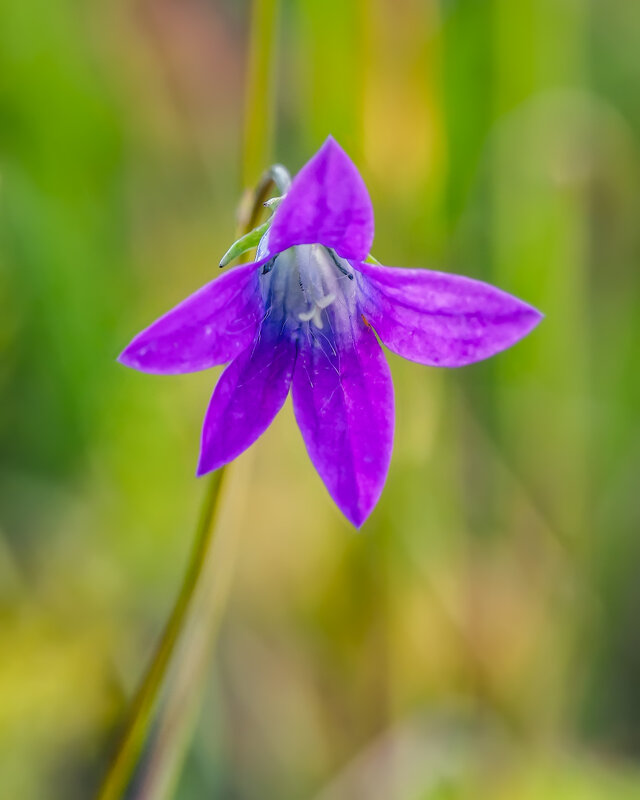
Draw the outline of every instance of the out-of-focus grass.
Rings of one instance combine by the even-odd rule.
[[[389,480],[379,507],[359,536],[341,519],[309,464],[288,406],[257,445],[239,567],[197,736],[178,793],[178,797],[354,797],[354,784],[369,798],[632,798],[640,792],[640,645],[637,632],[640,545],[636,483],[640,463],[639,296],[640,112],[638,108],[640,9],[626,0],[491,0],[282,3],[274,77],[277,87],[273,158],[296,170],[330,132],[355,156],[372,193],[378,222],[374,253],[383,263],[451,269],[494,282],[539,306],[548,317],[529,339],[492,361],[449,373],[390,359],[396,383],[397,439]],[[160,379],[125,371],[113,359],[133,333],[216,273],[218,259],[233,235],[235,206],[242,187],[243,84],[248,42],[247,3],[161,0],[120,3],[33,0],[0,8],[0,599],[0,772],[7,797],[89,797],[105,764],[118,721],[173,599],[188,551],[202,488],[193,476],[202,417],[215,373]]]

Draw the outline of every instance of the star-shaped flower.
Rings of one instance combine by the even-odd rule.
[[[374,232],[373,210],[367,190],[358,170],[335,140],[329,138],[316,155],[302,168],[276,210],[258,246],[256,261],[233,269],[200,289],[135,337],[119,358],[123,364],[144,372],[166,374],[193,372],[228,363],[216,386],[204,420],[198,476],[216,469],[237,457],[267,429],[292,389],[294,413],[312,462],[340,510],[359,528],[379,500],[389,467],[394,433],[394,401],[391,375],[378,338],[391,352],[429,366],[458,367],[484,359],[516,343],[538,323],[542,316],[535,308],[488,284],[457,275],[421,269],[396,268],[367,263]]]

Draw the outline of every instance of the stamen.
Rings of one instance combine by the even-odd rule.
[[[354,279],[346,268],[350,264],[327,248],[318,244],[296,246],[285,250],[265,263],[261,269],[261,285],[265,300],[272,306],[282,309],[283,315],[297,328],[304,324],[308,335],[328,327],[333,328],[334,314],[348,314],[354,304],[355,286],[350,282],[344,282],[344,276]]]
[[[267,274],[272,270],[274,266],[276,261],[276,256],[266,263],[265,263],[262,269],[262,275],[266,275]]]
[[[355,279],[354,278],[353,274],[348,271],[340,262],[340,261],[335,253],[332,249],[326,248],[333,261],[336,266],[340,272],[346,276],[351,280]]]

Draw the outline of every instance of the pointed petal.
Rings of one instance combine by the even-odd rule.
[[[197,474],[201,475],[213,470],[232,460],[249,447],[268,427],[285,401],[291,384],[296,355],[295,343],[288,337],[280,336],[280,326],[269,323],[264,323],[258,340],[227,367],[217,384],[207,411],[203,427],[200,459]]]
[[[310,328],[313,338],[300,344],[293,384],[293,400],[295,416],[303,436],[309,456],[332,497],[343,513],[356,527],[360,527],[373,509],[379,498],[387,475],[392,450],[394,423],[394,403],[391,376],[382,350],[371,328],[362,326],[353,334],[328,338]]]
[[[274,216],[269,235],[269,247],[272,252],[279,252],[295,245],[319,243],[336,250],[343,258],[363,260],[369,252],[373,238],[374,225],[372,205],[365,185],[355,165],[333,138],[329,137],[317,154],[300,170]]]
[[[121,363],[140,371],[159,374],[174,374],[198,371],[229,361],[246,349],[253,340],[264,313],[264,306],[259,289],[257,264],[248,264],[231,270],[203,287],[171,310],[134,338],[118,359]]]
[[[487,358],[513,345],[531,331],[542,318],[542,314],[530,305],[486,283],[457,275],[421,269],[394,268],[363,263],[357,266],[363,313],[382,341],[390,350],[408,359],[432,366],[458,367]]]

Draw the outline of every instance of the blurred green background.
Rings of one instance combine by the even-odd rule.
[[[491,281],[544,310],[544,323],[516,348],[462,371],[427,369],[390,356],[397,397],[397,437],[389,478],[380,504],[359,535],[340,517],[307,459],[289,404],[250,454],[237,462],[249,487],[237,531],[237,562],[198,727],[176,795],[181,800],[204,798],[464,800],[611,799],[640,797],[640,371],[640,4],[631,0],[260,0],[273,50],[271,68],[252,57],[251,6],[235,0],[5,0],[0,9],[0,796],[17,800],[92,798],[112,752],[127,704],[172,605],[186,565],[205,484],[194,477],[201,422],[216,373],[166,378],[136,374],[114,361],[132,335],[215,274],[220,256],[235,237],[237,201],[266,165],[278,159],[295,172],[331,132],[357,162],[373,196],[377,225],[374,255],[385,264],[442,268]]]

